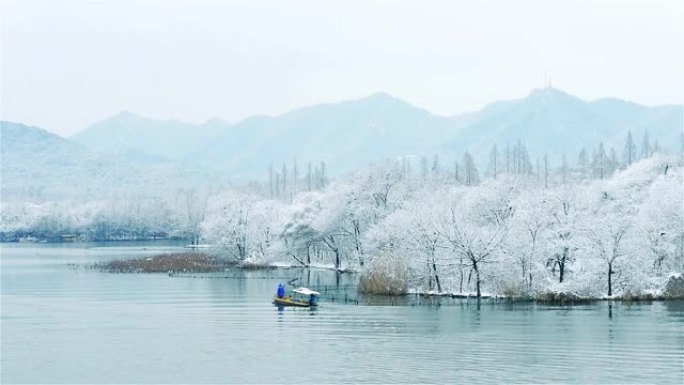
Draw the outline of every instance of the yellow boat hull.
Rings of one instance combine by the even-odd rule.
[[[309,307],[316,306],[315,304],[313,305],[308,301],[302,301],[294,299],[291,297],[286,297],[288,296],[280,298],[276,297],[275,297],[273,301],[274,304],[280,306],[286,306],[305,307]]]

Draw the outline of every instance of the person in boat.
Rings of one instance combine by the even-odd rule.
[[[283,283],[279,284],[277,291],[277,297],[279,298],[283,298],[285,293],[285,288],[283,284],[281,284]]]

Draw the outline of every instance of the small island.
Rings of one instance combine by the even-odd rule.
[[[171,253],[156,255],[151,257],[147,257],[126,259],[118,259],[95,263],[92,267],[95,269],[110,273],[158,273],[181,272],[199,272],[203,273],[224,271],[227,268],[235,265],[235,263],[209,254],[194,252],[184,252],[182,253]]]

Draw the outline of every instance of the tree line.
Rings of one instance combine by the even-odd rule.
[[[684,236],[682,212],[682,153],[667,154],[646,134],[638,151],[630,132],[626,139],[621,162],[613,149],[606,151],[604,144],[581,150],[572,166],[563,155],[561,163],[552,166],[546,154],[533,164],[523,140],[505,146],[503,151],[492,145],[488,166],[482,176],[468,151],[448,166],[438,156],[417,158],[403,157],[362,169],[338,179],[328,178],[325,164],[309,165],[302,175],[295,161],[276,172],[271,166],[268,181],[220,191],[179,191],[155,198],[138,198],[133,195],[117,201],[79,202],[3,202],[2,233],[4,241],[30,237],[53,240],[72,233],[89,240],[145,239],[175,237],[214,245],[223,256],[247,263],[293,263],[304,266],[328,266],[338,270],[353,269],[368,273],[401,275],[404,289],[441,292],[533,293],[548,290],[607,295],[655,290],[667,274],[684,271]]]

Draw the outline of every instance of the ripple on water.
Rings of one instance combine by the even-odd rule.
[[[597,304],[568,307],[484,303],[479,308],[473,301],[438,301],[445,306],[365,306],[347,305],[324,298],[319,309],[278,309],[270,303],[276,285],[297,276],[303,284],[336,290],[334,273],[303,274],[297,271],[233,272],[230,279],[173,278],[166,275],[112,274],[67,269],[62,262],[75,259],[62,248],[51,254],[50,248],[41,248],[39,257],[18,247],[2,251],[2,382],[178,383],[221,382],[244,383],[416,382],[511,383],[681,383],[683,373],[684,331],[684,306],[680,304]],[[98,258],[107,257],[108,250],[89,251]],[[337,297],[356,294],[348,289],[334,292]],[[17,260],[33,255],[30,264]],[[113,255],[125,255],[119,249]]]

